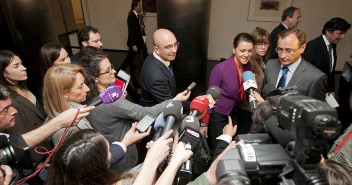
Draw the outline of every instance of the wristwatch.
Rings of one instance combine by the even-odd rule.
[[[208,127],[208,124],[204,123],[201,123],[200,126],[203,127]]]

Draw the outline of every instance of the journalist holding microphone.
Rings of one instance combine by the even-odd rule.
[[[213,112],[209,111],[203,120],[206,123],[210,113],[211,113],[208,131],[208,135],[210,140],[210,149],[213,150],[217,145],[217,137],[221,135],[223,127],[225,126],[228,121],[228,115],[234,116],[235,111],[237,106],[239,102],[243,102],[248,101],[248,96],[245,91],[243,87],[243,81],[242,74],[246,71],[251,69],[250,60],[254,50],[254,39],[250,34],[246,33],[240,33],[234,38],[233,45],[233,53],[230,58],[216,65],[213,69],[210,75],[209,80],[209,87],[213,86],[217,86],[222,90],[213,110]],[[242,127],[241,123],[239,123],[238,127]]]

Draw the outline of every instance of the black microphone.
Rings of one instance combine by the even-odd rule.
[[[122,94],[123,94],[120,88],[116,86],[110,86],[104,90],[100,95],[87,105],[92,106],[96,106],[102,104],[100,103],[108,104],[116,101],[121,98]]]
[[[196,117],[190,116],[188,116],[183,119],[181,127],[182,130],[180,135],[179,140],[180,141],[184,142],[186,144],[185,147],[191,149],[193,152],[195,148],[199,143],[201,138],[201,135],[198,130],[199,130],[199,121]],[[190,182],[192,178],[192,160],[190,159],[183,164],[182,165],[179,171],[178,176],[178,184],[186,184]]]
[[[156,119],[154,125],[154,129],[156,132],[154,135],[153,139],[151,140],[155,141],[160,137],[162,132],[163,132],[165,125],[165,121],[163,113],[160,113]]]
[[[252,94],[255,89],[257,89],[257,84],[255,80],[254,75],[251,71],[247,71],[243,73],[243,79],[244,83],[243,84],[244,90]],[[249,101],[251,108],[252,109],[253,109],[257,108],[258,104],[257,100],[253,97],[249,96]]]
[[[163,113],[164,113],[164,117],[166,121],[165,122],[165,126],[163,130],[162,135],[163,135],[167,132],[172,129],[173,124],[182,117],[182,113],[183,109],[182,110],[182,105],[181,101],[174,100],[170,102],[169,102],[165,109]]]

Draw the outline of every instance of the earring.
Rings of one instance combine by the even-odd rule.
[[[64,97],[67,101],[68,98],[69,97],[65,95]]]

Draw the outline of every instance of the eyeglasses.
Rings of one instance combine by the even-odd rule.
[[[173,48],[178,49],[178,48],[180,44],[180,42],[176,42],[176,43],[168,45],[164,47],[162,47],[166,50],[171,50]]]
[[[262,47],[268,47],[270,44],[266,42],[262,42],[254,44],[257,45],[255,46],[259,48]]]
[[[112,63],[111,66],[108,68],[107,68],[105,72],[99,73],[96,75],[101,75],[109,73],[109,74],[113,74],[114,67]]]
[[[285,53],[291,55],[295,53],[295,52],[301,48],[302,47],[296,48],[298,49],[284,48],[276,47],[275,50],[278,54],[282,54],[285,50]]]

